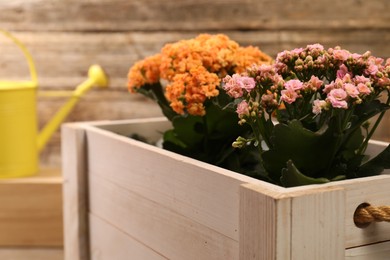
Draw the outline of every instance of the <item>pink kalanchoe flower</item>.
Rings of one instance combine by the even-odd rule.
[[[245,90],[249,93],[252,89],[253,90],[256,84],[254,79],[252,77],[244,76],[237,74],[235,74],[232,76],[227,75],[223,80],[224,85],[223,88],[229,95],[235,98],[237,98],[242,97],[243,93],[243,90]]]
[[[347,75],[346,73],[342,79],[342,82],[347,83],[352,83],[352,79],[351,76],[352,78],[351,74],[347,73]]]
[[[339,67],[339,70],[337,70],[337,78],[345,78],[343,77],[347,75],[347,74],[351,75],[351,73],[349,72],[347,67],[343,64]]]
[[[308,54],[309,54],[314,57],[320,56],[323,51],[324,51],[324,47],[320,44],[316,43],[316,44],[307,45],[306,50],[307,48]]]
[[[375,57],[374,56],[370,56],[368,59],[367,63],[368,65],[367,70],[366,68],[365,73],[369,74],[370,75],[374,76],[379,72],[381,67],[382,67],[382,63],[384,62],[384,59]]]
[[[255,87],[256,83],[254,79],[251,77],[245,76],[241,76],[238,80],[238,82],[242,89],[245,89],[248,93],[252,91]]]
[[[386,77],[381,77],[383,78],[378,79],[377,85],[380,87],[385,88],[387,87],[388,89],[390,86],[390,79]]]
[[[369,95],[371,93],[371,89],[365,84],[363,83],[359,83],[357,86],[357,90],[359,91],[360,95]]]
[[[295,79],[287,81],[284,85],[285,89],[288,90],[296,91],[302,89],[303,85],[303,84],[300,80]]]
[[[333,57],[337,60],[343,61],[347,60],[350,56],[351,55],[349,51],[342,49],[334,49],[333,52]]]
[[[276,60],[280,62],[283,62],[285,60],[290,60],[292,55],[291,54],[289,51],[281,51],[283,52],[279,52],[277,55]]]
[[[328,94],[331,90],[335,89],[335,84],[336,86],[335,82],[332,81],[330,84],[326,84],[324,87],[323,92]]]
[[[296,101],[296,99],[300,96],[292,89],[286,89],[281,91],[281,100],[289,104],[291,104]]]
[[[248,116],[250,112],[249,111],[249,106],[247,102],[247,101],[244,100],[240,102],[237,106],[236,112],[240,118],[245,117],[243,116]]]
[[[296,48],[292,50],[291,49],[291,53],[294,55],[298,55],[305,49],[301,48]]]
[[[316,90],[320,89],[323,83],[324,82],[317,77],[313,75],[312,75],[309,81],[309,83],[313,88],[314,89],[318,89]]]
[[[354,53],[351,55],[354,60],[357,60],[361,58],[362,56],[363,55],[356,53]]]
[[[357,98],[359,95],[360,94],[356,86],[350,83],[346,83],[345,85],[344,83],[344,89],[348,95],[349,96],[353,98]]]
[[[346,91],[342,89],[334,89],[330,91],[327,97],[327,100],[331,103],[332,107],[337,108],[347,109],[348,107],[348,105],[346,101],[347,96],[348,96]]]
[[[224,86],[223,84],[223,89],[226,91],[228,95],[234,98],[239,98],[243,96],[243,89],[242,89],[240,80],[239,80],[241,76],[238,74],[234,74],[233,76],[227,75],[223,80]]]
[[[324,93],[328,93],[333,89],[342,89],[345,83],[349,83],[350,81],[348,80],[349,76],[348,74],[346,75],[345,75],[343,79],[339,78],[336,78],[336,80],[331,82],[330,84],[326,85],[323,91]]]
[[[328,104],[327,103],[325,100],[320,100],[318,99],[313,101],[313,105],[312,112],[316,115],[320,114],[321,113],[323,109],[327,109]]]
[[[266,64],[263,64],[259,65],[254,65],[257,66],[253,68],[257,69],[260,74],[271,73],[273,72],[273,66],[271,65]]]
[[[370,80],[370,79],[366,77],[361,75],[357,75],[354,80],[356,81],[354,82],[358,84],[361,83],[365,84],[371,81]]]
[[[321,44],[317,43],[315,44],[307,45],[307,48],[312,49],[316,49],[322,51],[324,50],[324,48]]]
[[[372,63],[372,65],[371,63],[365,71],[366,74],[367,72],[367,74],[375,76],[379,70],[378,66],[377,65]]]
[[[277,72],[281,74],[286,73],[288,70],[288,66],[285,64],[279,61],[280,62],[275,63],[274,66]]]
[[[322,56],[318,56],[316,60],[316,63],[321,64],[326,64],[327,60],[328,62],[328,57],[325,55],[320,55]]]
[[[390,66],[390,58],[387,58],[385,64],[386,67]]]
[[[268,94],[265,94],[261,96],[261,104],[267,111],[272,110],[278,107],[278,103],[276,99],[274,94],[272,93]]]

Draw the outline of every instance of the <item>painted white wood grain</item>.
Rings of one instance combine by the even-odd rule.
[[[130,191],[124,187],[113,183],[109,180],[103,178],[96,175],[91,175],[89,179],[90,201],[90,212],[109,223],[113,226],[121,230],[128,235],[135,238],[139,241],[165,257],[169,259],[237,259],[238,253],[238,242],[217,232],[212,229],[183,216],[168,208]],[[92,243],[90,248],[95,249]],[[224,222],[223,217],[219,221]],[[133,259],[130,254],[128,258]]]
[[[237,241],[238,237],[238,220],[239,186],[243,183],[256,183],[261,186],[279,190],[282,188],[243,175],[232,172],[173,153],[162,149],[94,128],[87,128],[89,160],[94,162],[89,165],[90,174],[102,176],[119,185],[123,185],[127,189],[147,198],[215,230]],[[129,127],[130,131],[136,129]]]
[[[110,259],[121,260],[134,259],[157,260],[168,259],[149,248],[148,246],[141,243],[115,227],[98,217],[92,214],[89,214],[89,230],[91,259],[96,260],[106,260]]]
[[[312,259],[343,259],[345,248],[344,243],[345,239],[344,228],[344,223],[345,193],[344,188],[334,187],[318,187],[318,189],[294,193],[290,193],[291,199],[291,237],[289,238],[291,243],[291,260]]]
[[[387,223],[374,223],[365,228],[359,228],[354,224],[353,217],[356,208],[362,203],[369,203],[372,205],[390,205],[390,175],[387,174],[364,178],[353,179],[321,185],[316,185],[293,188],[288,189],[292,192],[297,191],[307,191],[311,189],[316,189],[320,187],[341,187],[345,189],[345,225],[345,247],[348,248],[390,240],[390,225]],[[390,172],[390,170],[385,170],[386,174]]]
[[[87,170],[86,166],[88,162],[86,156],[85,133],[83,129],[70,124],[63,127],[63,139],[67,141],[62,144],[63,164],[63,175],[64,181],[63,190],[64,222],[64,230],[65,234],[64,243],[64,255],[66,260],[85,260],[89,259],[88,242],[87,202]]]
[[[78,135],[71,128],[66,135],[73,141],[65,151],[74,151],[73,144],[77,148],[73,159],[66,161],[78,165],[77,171],[73,168],[66,168],[75,176],[84,171],[88,160],[89,180],[81,179],[82,186],[89,185],[91,209],[91,213],[122,232],[165,257],[176,259],[182,259],[187,251],[186,259],[193,257],[209,257],[213,259],[237,259],[239,255],[256,259],[323,259],[344,259],[345,247],[352,252],[359,246],[382,241],[388,241],[390,232],[388,223],[376,223],[363,230],[354,226],[352,216],[359,203],[367,202],[376,205],[388,205],[390,175],[386,175],[343,181],[322,185],[313,185],[286,189],[178,155],[110,132],[111,131],[126,135],[137,131],[136,120],[130,120],[126,122],[97,122],[79,125]],[[158,138],[158,133],[167,127],[167,121],[155,118],[143,120],[146,125],[140,131]],[[248,244],[244,241],[256,236],[257,231],[259,242],[252,241]],[[81,211],[86,209],[78,202],[77,202]],[[77,237],[73,242],[80,243]],[[78,191],[75,187],[73,193]]]
[[[346,239],[346,248],[347,248],[384,241],[390,241],[390,224],[383,222],[372,223],[372,224],[365,228],[360,228],[356,227],[353,221],[353,215],[357,207],[362,203],[368,203],[375,206],[386,205],[390,205],[390,175],[385,175],[383,176],[377,176],[364,179],[357,179],[352,182],[348,182],[348,185],[343,185],[346,190],[346,217],[345,221]]]
[[[268,259],[283,260],[290,260],[291,259],[291,198],[280,193],[266,189],[255,184],[243,184],[240,190],[240,209],[239,230],[240,234],[239,239],[239,253],[240,259],[264,260]]]
[[[381,243],[365,246],[359,247],[346,250],[345,260],[382,260],[389,259],[390,257],[390,243],[389,241]]]

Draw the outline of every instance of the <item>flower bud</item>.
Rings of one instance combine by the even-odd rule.
[[[299,59],[296,60],[295,63],[296,66],[303,65],[304,64],[303,60],[299,58]]]
[[[311,61],[313,61],[313,60],[312,56],[307,56],[305,59],[305,63],[307,63]]]
[[[239,120],[238,124],[241,125],[245,124],[246,123],[246,119],[243,118]]]
[[[241,148],[245,147],[248,142],[248,140],[240,136],[232,143],[232,147],[237,148]]]

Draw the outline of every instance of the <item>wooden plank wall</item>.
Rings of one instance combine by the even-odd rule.
[[[10,31],[25,43],[33,56],[37,67],[40,89],[47,90],[72,89],[85,79],[88,68],[91,64],[97,63],[104,67],[110,78],[110,90],[93,90],[79,103],[66,121],[82,121],[131,118],[161,115],[159,109],[153,104],[141,97],[128,94],[126,90],[126,77],[128,69],[135,61],[157,52],[166,43],[195,36],[200,33],[224,33],[244,45],[254,44],[273,56],[279,51],[318,42],[327,47],[341,46],[355,52],[364,52],[371,49],[372,54],[386,58],[390,56],[390,2],[382,0],[365,1],[361,0],[321,0],[317,1],[303,0],[298,1],[288,0],[180,0],[167,0],[163,1],[153,0],[16,0],[12,1],[0,1],[0,27]],[[27,65],[16,49],[1,38],[0,78],[17,79],[28,77]],[[59,98],[39,97],[38,110],[41,125],[49,119],[55,111],[67,99]],[[59,165],[60,138],[57,133],[41,156],[43,165]],[[387,115],[376,137],[383,140],[390,140],[390,115]]]

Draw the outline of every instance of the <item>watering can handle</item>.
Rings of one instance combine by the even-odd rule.
[[[20,49],[23,53],[27,61],[30,72],[32,82],[33,82],[36,86],[38,81],[37,79],[37,75],[36,70],[32,57],[30,53],[22,42],[20,41],[10,33],[7,31],[3,29],[0,29],[0,33],[1,33],[6,37],[13,41]]]

